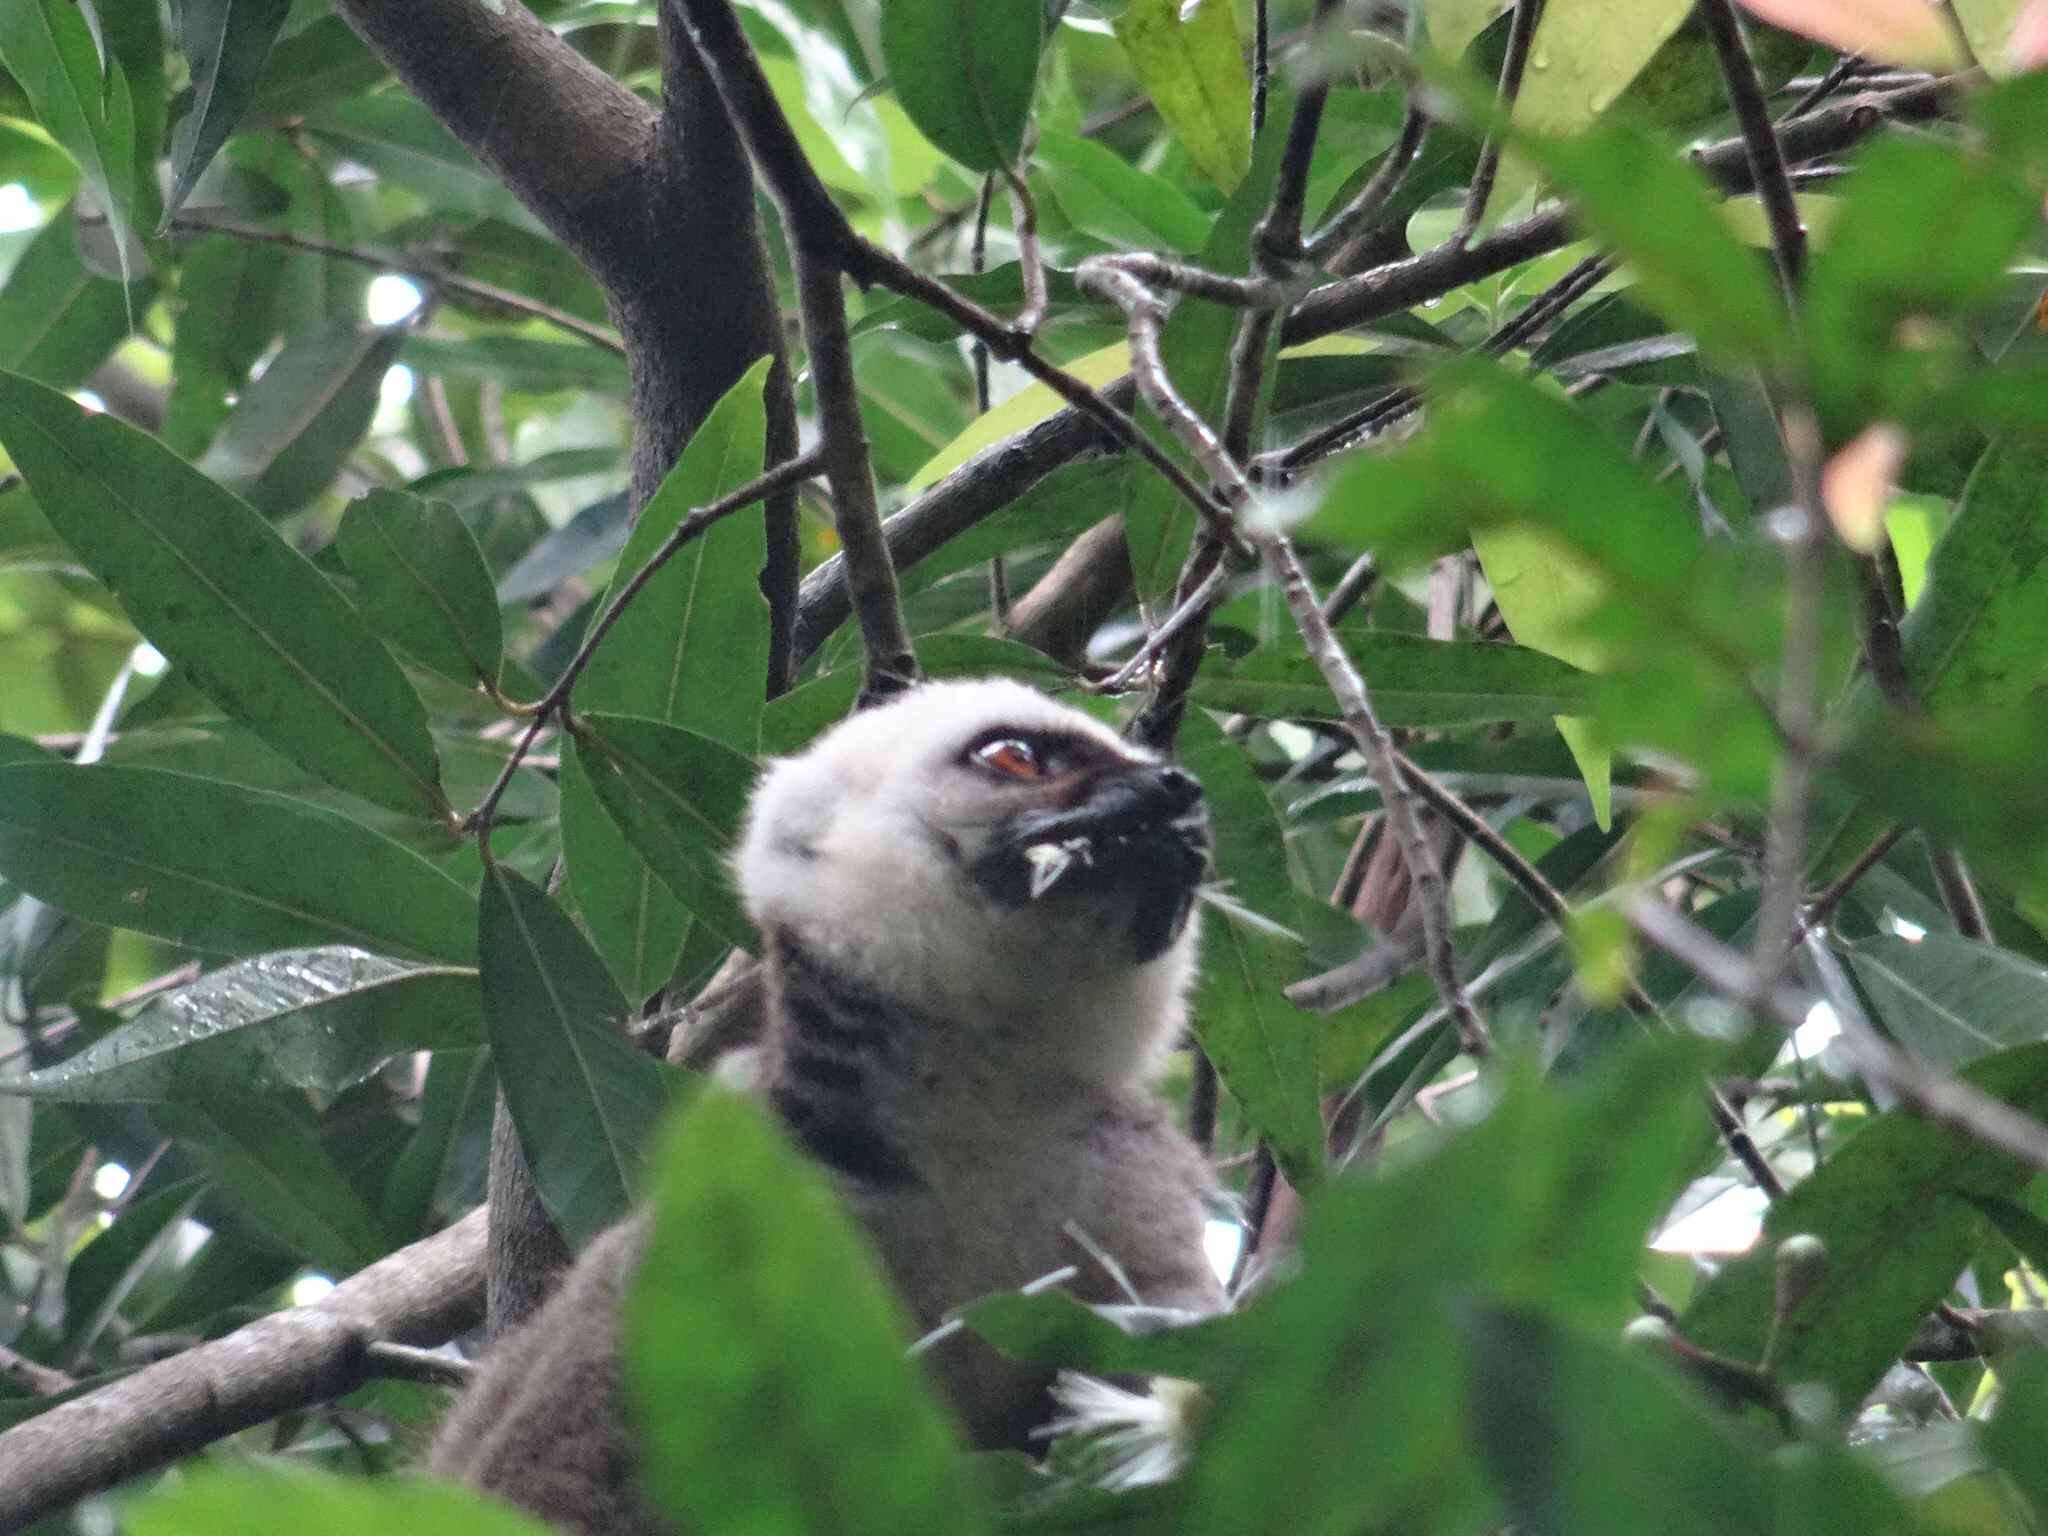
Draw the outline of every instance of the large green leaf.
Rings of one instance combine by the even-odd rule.
[[[1161,247],[1190,254],[1201,249],[1209,235],[1209,219],[1196,204],[1168,180],[1139,170],[1107,147],[1075,135],[1048,130],[1040,132],[1033,154],[1061,207],[1077,228],[1107,242],[1144,249]]]
[[[2007,264],[2039,219],[2039,197],[2009,163],[1924,139],[1884,139],[1869,147],[1842,192],[1842,210],[1828,241],[1814,256],[1801,319],[1811,354],[1811,373],[1827,427],[1840,437],[1859,429],[1872,414],[1907,419],[1973,355],[1965,336],[1940,321],[1991,299],[2005,280]]]
[[[1469,1364],[1468,1398],[1478,1451],[1505,1504],[1512,1529],[1533,1536],[1637,1536],[1646,1510],[1657,1510],[1656,1529],[1671,1536],[1729,1536],[1736,1532],[1816,1536],[1907,1536],[1919,1529],[1873,1469],[1826,1443],[1802,1447],[1798,1458],[1772,1458],[1679,1381],[1640,1359],[1623,1358],[1618,1345],[1579,1339],[1538,1313],[1480,1306],[1468,1313],[1461,1330]]]
[[[78,385],[129,331],[131,313],[147,308],[154,284],[138,284],[132,292],[87,267],[77,251],[78,228],[73,208],[66,207],[44,226],[13,266],[0,293],[0,366],[62,389]]]
[[[241,118],[291,6],[289,0],[180,0],[178,11],[182,47],[192,75],[192,100],[177,129],[172,148],[172,187],[164,211],[167,218],[178,213],[197,180]]]
[[[147,1498],[123,1507],[123,1525],[134,1536],[220,1536],[227,1532],[260,1530],[286,1523],[297,1536],[357,1536],[372,1530],[405,1531],[415,1536],[548,1536],[549,1528],[506,1504],[469,1489],[420,1479],[346,1478],[282,1462],[233,1467],[201,1466],[158,1485]]]
[[[677,899],[728,942],[752,948],[756,937],[733,892],[727,859],[736,844],[754,771],[753,761],[714,739],[641,717],[603,714],[577,716],[577,757],[600,803]]]
[[[1283,1171],[1298,1187],[1312,1186],[1323,1170],[1325,1151],[1319,1096],[1318,1041],[1323,1025],[1287,1001],[1282,988],[1300,975],[1302,957],[1298,942],[1268,933],[1224,909],[1206,917],[1203,976],[1190,1013],[1201,1045],[1250,1124],[1268,1141]],[[1181,726],[1182,763],[1202,781],[1212,817],[1215,871],[1234,903],[1284,928],[1296,925],[1300,898],[1288,881],[1284,833],[1270,800],[1241,749],[1205,713],[1191,710]]]
[[[721,521],[676,554],[646,585],[595,651],[571,698],[577,712],[610,711],[683,726],[748,753],[757,745],[766,684],[769,618],[757,584],[765,556],[765,528],[759,512],[750,508]],[[688,929],[690,903],[676,899],[600,806],[593,787],[595,768],[577,743],[562,785],[563,838],[571,891],[601,953],[636,1002],[668,982]],[[769,362],[764,357],[750,368],[707,414],[637,521],[618,562],[607,602],[640,570],[685,517],[761,473],[767,424],[762,390]]]
[[[75,916],[229,954],[337,944],[465,966],[474,960],[474,903],[464,890],[413,852],[344,816],[261,791],[154,769],[18,762],[0,764],[0,874]]]
[[[1202,0],[1185,7],[1177,0],[1131,0],[1114,24],[1116,35],[1146,93],[1196,166],[1225,193],[1236,189],[1252,160],[1251,89],[1233,7],[1225,0]]]
[[[1043,39],[1044,11],[1040,0],[894,0],[881,10],[881,45],[893,89],[912,122],[939,148],[972,170],[992,172],[1008,168],[1016,159],[1028,117]]]
[[[243,502],[206,479],[147,436],[107,416],[92,415],[53,389],[0,372],[0,435],[50,521],[96,575],[117,591],[141,630],[222,708],[304,767],[342,788],[407,814],[441,816],[448,813],[422,705],[396,664],[332,585]]]
[[[137,1015],[63,1062],[4,1085],[4,1089],[62,1101],[203,1100],[222,1092],[306,1090],[333,1096],[402,1052],[472,1046],[482,1041],[481,1001],[475,971],[448,967],[418,968],[345,947],[267,953],[217,970],[143,1008]]]
[[[1568,1095],[1518,1074],[1486,1121],[1435,1151],[1374,1178],[1327,1181],[1305,1216],[1300,1273],[1245,1315],[1240,1361],[1209,1410],[1172,1529],[1194,1536],[1285,1532],[1321,1536],[1402,1526],[1417,1508],[1439,1511],[1439,1529],[1474,1529],[1485,1524],[1463,1442],[1467,1410],[1454,1323],[1477,1297],[1542,1308],[1575,1326],[1613,1328],[1632,1310],[1631,1282],[1645,1232],[1672,1199],[1699,1134],[1694,1111],[1702,1056],[1689,1042],[1666,1042],[1636,1050]]]
[[[1994,945],[1944,934],[1929,934],[1916,941],[1883,935],[1845,947],[1842,955],[1888,1033],[1919,1055],[1940,1067],[1953,1068],[2002,1049],[2038,1042],[2048,1035],[2048,970]]]
[[[766,548],[762,517],[752,509],[725,518],[680,550],[649,580],[594,652],[571,697],[573,708],[640,715],[687,728],[749,753],[756,747],[765,691],[769,617],[757,583]],[[752,365],[706,416],[635,523],[605,597],[609,603],[688,515],[736,489],[762,473],[766,423],[763,389],[770,362],[764,357]]]
[[[351,321],[290,341],[238,398],[197,468],[245,498],[258,510],[273,517],[297,510],[328,488],[371,424],[384,377],[405,342],[405,326],[365,327]]]
[[[1815,1173],[1770,1206],[1763,1240],[1752,1253],[1723,1267],[1698,1295],[1681,1323],[1687,1339],[1705,1349],[1743,1360],[1760,1360],[1772,1324],[1775,1244],[1793,1234],[1812,1233],[1827,1246],[1828,1265],[1777,1329],[1776,1369],[1785,1383],[1817,1382],[1829,1389],[1838,1411],[1851,1411],[1882,1375],[1928,1310],[1945,1297],[1981,1241],[1983,1223],[1971,1199],[2008,1197],[2023,1185],[2030,1171],[2009,1155],[1957,1131],[1896,1110],[1858,1131]],[[1962,1077],[2029,1114],[2048,1111],[2048,1045],[2035,1044],[1993,1055],[1964,1070]]]
[[[184,249],[176,298],[171,387],[163,434],[166,443],[183,458],[195,458],[202,453],[230,411],[230,397],[239,392],[253,363],[266,351],[276,331],[288,261],[278,249],[223,235],[198,238]]]
[[[128,79],[118,60],[110,61],[104,76],[100,54],[83,8],[69,0],[16,0],[0,8],[0,60],[27,98],[39,125],[68,153],[104,206],[124,254],[144,215],[137,202],[140,189],[136,113]]]
[[[625,1313],[628,1387],[648,1445],[647,1475],[656,1497],[695,1529],[779,1536],[891,1536],[986,1531],[990,1523],[944,1419],[905,1352],[908,1324],[864,1237],[826,1176],[789,1147],[754,1102],[706,1092],[683,1113],[662,1144],[652,1230]]]
[[[1504,527],[1539,528],[1603,577],[1618,594],[1653,608],[1685,594],[1704,544],[1694,510],[1650,480],[1611,435],[1566,400],[1488,363],[1462,362],[1441,367],[1435,378],[1436,407],[1426,430],[1398,451],[1362,457],[1335,480],[1311,526],[1354,547],[1371,548],[1395,570],[1458,548],[1475,530]]]
[[[376,491],[352,503],[343,515],[336,541],[359,587],[358,606],[374,629],[425,665],[465,686],[497,683],[502,656],[502,637],[498,605],[490,575],[473,534],[449,506],[395,491]]]
[[[399,90],[356,95],[303,114],[306,126],[349,159],[376,172],[379,177],[416,193],[432,207],[469,212],[525,228],[535,228],[533,219],[502,182],[477,161],[459,140],[412,95]]]
[[[2037,692],[2048,675],[2048,461],[2027,441],[2016,438],[1992,443],[1972,472],[1955,513],[1929,560],[1923,592],[1902,623],[1900,639],[1907,675],[1918,701],[1934,713],[1964,718],[1976,711],[1998,711]],[[1824,880],[1848,865],[1885,827],[1880,815],[1867,806],[1833,817],[1818,842],[1818,876]],[[1839,712],[1846,723],[1877,729],[1878,691],[1868,676],[1858,680]],[[1910,791],[1911,781],[1902,774],[1893,780],[1901,791]]]
[[[543,1203],[572,1246],[579,1246],[624,1215],[640,1182],[650,1139],[667,1100],[667,1081],[658,1063],[626,1042],[621,1031],[629,1012],[626,1000],[595,950],[560,907],[524,877],[495,863],[487,866],[480,901],[479,953],[486,1027],[500,1083]]]
[[[1790,328],[1761,259],[1736,238],[1715,206],[1717,198],[1701,174],[1656,137],[1633,125],[1616,122],[1577,139],[1526,142],[1550,176],[1572,195],[1584,219],[1603,240],[1627,255],[1646,301],[1676,327],[1697,337],[1703,350],[1744,364],[1765,364],[1781,356]]]
[[[210,1173],[219,1192],[269,1238],[336,1274],[349,1274],[381,1256],[390,1246],[376,1219],[322,1143],[314,1117],[304,1100],[291,1096],[214,1093],[203,1103],[162,1104],[152,1112],[164,1134],[190,1147]]]
[[[1385,724],[1403,727],[1434,727],[1545,719],[1585,703],[1585,681],[1578,669],[1532,648],[1492,643],[1439,641],[1377,629],[1346,633],[1345,648],[1371,686],[1375,709]],[[1337,719],[1340,712],[1320,672],[1296,642],[1261,647],[1234,664],[1211,662],[1195,685],[1194,698],[1209,707],[1271,718]]]

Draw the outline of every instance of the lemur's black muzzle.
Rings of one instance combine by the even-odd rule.
[[[1003,905],[1022,906],[1043,898],[1128,890],[1133,899],[1129,937],[1139,963],[1157,957],[1178,937],[1187,923],[1196,887],[1207,868],[1210,844],[1207,813],[1198,781],[1179,768],[1160,764],[1102,776],[1077,805],[1022,812],[1003,827],[972,871],[978,885]]]

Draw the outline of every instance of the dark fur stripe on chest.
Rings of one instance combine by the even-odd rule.
[[[901,1026],[883,1002],[831,973],[786,939],[778,945],[779,1067],[768,1097],[809,1155],[840,1173],[878,1187],[902,1187],[920,1183],[916,1170],[878,1116],[878,1083],[900,1069]]]

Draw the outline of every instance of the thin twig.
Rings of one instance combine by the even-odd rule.
[[[1795,298],[1803,279],[1806,251],[1806,234],[1780,145],[1748,45],[1731,0],[1698,0],[1695,10],[1712,39],[1734,115],[1745,144],[1755,185],[1772,233],[1773,247],[1787,299]]]
[[[1342,419],[1322,427],[1285,450],[1260,458],[1256,466],[1262,478],[1282,482],[1308,465],[1337,454],[1382,431],[1420,406],[1423,394],[1412,386],[1401,386]],[[1613,259],[1597,253],[1580,261],[1480,342],[1477,352],[1498,357],[1529,342],[1613,272]]]
[[[1817,81],[1797,99],[1779,120],[1781,126],[1808,114],[1822,102],[1842,88],[1865,64],[1858,55],[1850,54],[1842,57]]]
[[[1202,622],[1214,608],[1228,575],[1226,567],[1219,561],[1212,564],[1206,576],[1200,578],[1193,591],[1181,601],[1169,617],[1156,626],[1137,651],[1109,676],[1091,686],[1094,691],[1117,693],[1129,688],[1173,642]]]
[[[1888,854],[1909,829],[1905,824],[1897,824],[1882,834],[1839,876],[1816,896],[1806,909],[1804,925],[1807,930],[1825,926],[1834,911],[1853,887]]]
[[[1289,540],[1281,534],[1261,534],[1255,539],[1284,596],[1310,655],[1338,702],[1345,723],[1359,747],[1369,773],[1381,795],[1387,821],[1407,865],[1414,902],[1422,926],[1426,968],[1468,1054],[1482,1058],[1492,1051],[1491,1036],[1458,975],[1450,930],[1448,882],[1433,853],[1413,796],[1402,776],[1394,743],[1375,713],[1364,680],[1352,664],[1324,616],[1308,576]]]
[[[435,1350],[387,1341],[375,1341],[365,1349],[364,1374],[369,1377],[409,1381],[425,1385],[461,1388],[467,1385],[475,1376],[475,1367],[469,1362]]]
[[[1482,145],[1459,225],[1448,243],[1454,248],[1462,248],[1468,244],[1484,216],[1496,180],[1507,123],[1519,94],[1534,36],[1544,8],[1542,0],[1516,0],[1496,95],[1496,125]]]
[[[1032,336],[1044,321],[1049,303],[1044,264],[1037,236],[1037,209],[1025,178],[1007,169],[1004,174],[1011,197],[1013,212],[1013,233],[1018,246],[1023,305],[1013,323],[1016,332],[1025,337]]]
[[[1367,182],[1351,200],[1326,220],[1322,227],[1304,241],[1303,254],[1310,260],[1318,263],[1347,242],[1383,208],[1404,181],[1428,133],[1430,118],[1418,103],[1419,92],[1412,96],[1394,145],[1385,154]]]
[[[1775,715],[1782,742],[1770,803],[1754,955],[1756,989],[1761,993],[1778,985],[1798,934],[1807,830],[1814,779],[1814,745],[1817,725],[1823,591],[1823,524],[1817,486],[1820,427],[1803,405],[1780,411],[1796,500],[1778,514],[1792,521],[1783,534],[1785,576],[1781,612],[1783,637]]]
[[[1842,1016],[1842,1041],[1862,1074],[1874,1084],[1890,1089],[1911,1111],[2013,1155],[2038,1170],[2048,1170],[2048,1126],[1969,1083],[1940,1072],[1899,1049],[1860,1020]],[[1789,1035],[1804,1024],[1809,1004],[1800,993],[1781,986],[1758,989],[1746,959],[1668,906],[1639,892],[1618,903],[1619,910],[1643,940],[1686,966],[1711,991],[1754,1008]],[[1808,947],[1825,945],[1819,934],[1808,933]]]
[[[1267,113],[1270,84],[1270,27],[1269,0],[1254,0],[1253,15],[1254,34],[1253,38],[1251,128],[1255,138],[1263,129]]]
[[[869,703],[915,682],[919,669],[902,610],[899,590],[883,536],[869,449],[860,409],[839,270],[806,245],[803,235],[792,228],[791,243],[799,301],[820,421],[819,449],[832,496],[836,530],[845,556],[854,611],[859,624],[867,667],[861,698]]]
[[[284,230],[269,230],[219,219],[180,215],[170,225],[177,232],[218,234],[249,243],[271,245],[411,276],[447,292],[456,293],[546,322],[616,355],[625,356],[625,346],[617,335],[580,317],[517,292],[448,271],[438,265],[381,249],[342,245]]]

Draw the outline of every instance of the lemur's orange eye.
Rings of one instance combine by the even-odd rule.
[[[1030,743],[1018,738],[999,738],[975,749],[972,755],[975,762],[1005,777],[1020,780],[1034,780],[1045,776],[1046,768],[1041,755]]]

